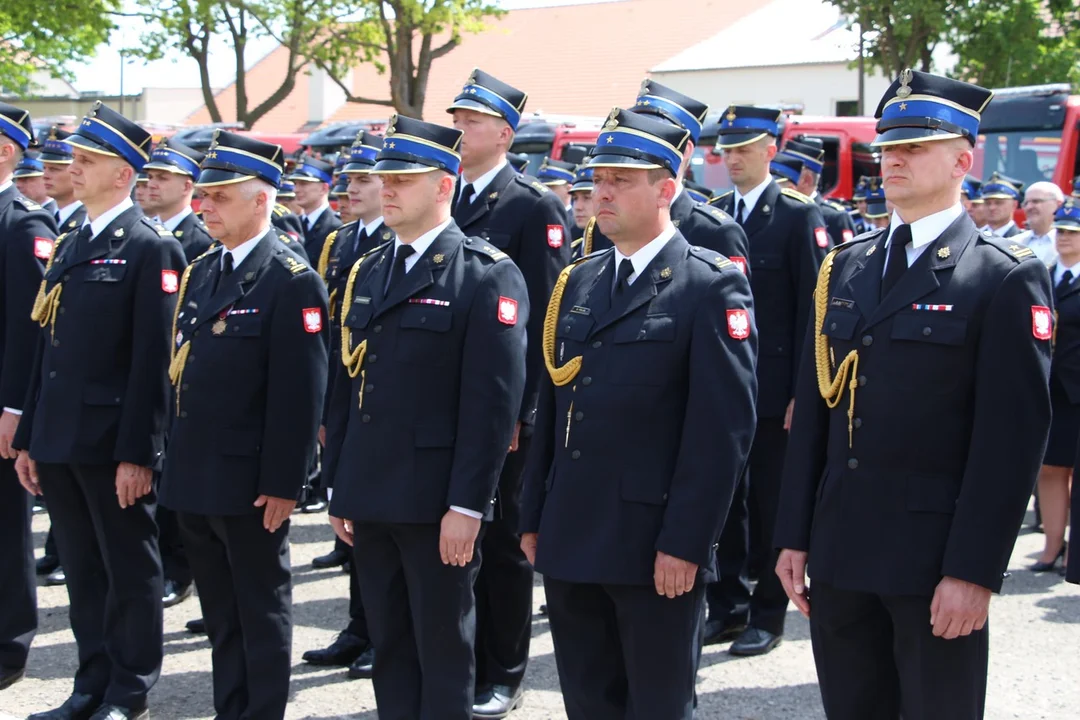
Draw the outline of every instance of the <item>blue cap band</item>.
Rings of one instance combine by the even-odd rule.
[[[771,160],[769,168],[771,174],[780,176],[794,183],[798,182],[800,174],[791,167]]]
[[[671,172],[677,174],[681,166],[682,156],[674,147],[655,138],[618,128],[601,134],[593,151],[594,155],[600,155],[613,148],[623,148],[637,151],[663,159],[669,163]],[[593,167],[598,166],[591,163]],[[626,165],[631,166],[632,162]]]
[[[302,180],[306,178],[311,179],[309,176],[314,176],[315,179],[332,185],[333,179],[330,174],[319,168],[305,163],[297,167],[293,172],[291,176],[294,180],[298,179]]]
[[[210,150],[207,155],[207,159],[221,161],[252,172],[253,176],[257,176],[267,180],[276,187],[280,184],[282,172],[281,168],[268,160],[246,153],[218,145]]]
[[[199,165],[192,159],[173,149],[166,147],[162,147],[154,150],[151,154],[151,158],[147,166],[151,168],[155,166],[162,170],[162,166],[174,167],[190,175],[197,180],[199,173]]]
[[[478,98],[482,98],[495,107],[498,111],[502,112],[505,118],[512,128],[516,129],[520,119],[520,112],[509,102],[499,95],[484,87],[479,85],[472,84],[464,86],[463,94],[475,95]]]
[[[1018,190],[1010,185],[1002,183],[991,183],[983,185],[981,189],[980,197],[987,199],[1006,197],[1018,200],[1020,195]]]
[[[458,174],[460,167],[460,156],[444,147],[437,146],[407,135],[395,134],[384,138],[383,150],[392,152],[408,154],[431,160],[444,166],[447,172]]]
[[[72,145],[66,141],[54,140],[46,140],[43,146],[43,154],[66,156],[69,160],[73,154]]]
[[[25,151],[29,145],[30,139],[26,129],[6,116],[0,113],[0,132],[7,136],[20,146]]]
[[[543,166],[540,170],[537,176],[539,180],[547,180],[573,182],[574,178],[574,173],[568,170],[562,168],[547,166]]]
[[[648,94],[637,97],[636,108],[646,108],[650,107],[659,108],[673,115],[684,128],[690,132],[691,138],[696,145],[702,130],[702,125],[700,121],[683,107],[666,98]]]
[[[135,147],[128,138],[97,118],[85,117],[80,126],[71,137],[83,136],[96,143],[104,145],[119,155],[137,170],[142,170],[148,158],[143,151]]]
[[[720,126],[720,130],[753,131],[765,132],[774,136],[778,134],[778,126],[777,122],[762,118],[748,117],[738,117],[734,120],[728,120],[726,116],[722,119]]]
[[[971,139],[978,136],[979,118],[963,111],[952,105],[926,98],[920,100],[910,97],[904,100],[897,98],[889,102],[882,110],[881,121],[900,120],[907,118],[931,118],[950,123],[970,133]]]
[[[802,161],[804,167],[812,172],[819,174],[822,172],[824,166],[822,161],[814,157],[794,151],[789,148],[786,148],[779,153]]]

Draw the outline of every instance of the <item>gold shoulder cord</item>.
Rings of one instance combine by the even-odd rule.
[[[851,350],[838,366],[835,376],[830,376],[831,364],[831,353],[827,337],[823,334],[831,271],[835,256],[842,246],[831,251],[823,261],[819,274],[814,294],[816,326],[820,329],[815,338],[816,366],[819,391],[828,408],[834,409],[842,399],[845,382],[850,389],[850,402],[848,412],[849,447],[853,446],[853,423],[859,359],[857,350]]]
[[[585,229],[583,238],[584,246],[582,253],[582,257],[586,256],[592,253],[593,249],[593,237],[596,224],[596,219],[594,215],[588,222]]]
[[[43,276],[30,316],[32,320],[38,322],[42,328],[49,326],[50,330],[50,337],[54,336],[56,315],[59,307],[62,290],[62,283],[58,282],[47,294],[45,290],[47,282]],[[52,266],[62,241],[67,237],[67,233],[60,235],[55,242],[45,269],[46,276]]]
[[[363,261],[367,258],[366,254],[360,257],[352,267],[349,274],[342,303],[340,320],[341,326],[341,358],[350,378],[361,377],[361,384],[358,396],[358,407],[362,408],[366,378],[365,371],[361,369],[366,354],[367,344],[367,339],[360,342],[355,349],[351,349],[351,331],[345,324],[345,320],[351,309],[356,275]]]
[[[171,353],[170,364],[168,372],[170,380],[176,389],[176,413],[180,415],[180,393],[182,376],[190,350],[190,339],[186,340],[178,349],[176,345],[176,338],[178,334],[178,319],[184,300],[189,282],[190,275],[195,264],[208,255],[218,249],[216,245],[212,245],[207,251],[193,260],[184,270],[179,287],[177,301],[174,311],[174,315],[170,340]]]
[[[547,309],[543,326],[542,347],[545,364],[554,384],[560,387],[566,385],[574,379],[580,370],[582,363],[582,356],[573,357],[562,367],[555,367],[555,337],[562,297],[570,274],[577,263],[568,266],[562,270],[553,289]]]
[[[339,230],[335,229],[327,237],[318,259],[317,270],[320,275],[326,282],[326,276],[331,250],[337,237]]]

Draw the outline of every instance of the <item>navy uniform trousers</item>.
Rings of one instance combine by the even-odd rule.
[[[0,578],[4,579],[3,588],[0,592],[0,668],[19,668],[25,666],[30,644],[37,630],[36,581],[35,577],[31,525],[32,496],[23,489],[18,480],[13,460],[0,459],[0,572]]]

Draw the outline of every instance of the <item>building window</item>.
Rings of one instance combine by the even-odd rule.
[[[857,116],[858,114],[858,100],[842,100],[835,102],[835,115],[840,117]]]

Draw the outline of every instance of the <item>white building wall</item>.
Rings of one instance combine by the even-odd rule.
[[[742,105],[797,104],[803,106],[803,113],[809,115],[835,115],[837,101],[855,101],[858,97],[858,72],[843,63],[663,72],[650,73],[656,80],[677,90],[709,104],[711,110],[718,111],[731,104]],[[880,99],[891,83],[883,77],[868,74],[865,79],[865,115],[872,115]]]

